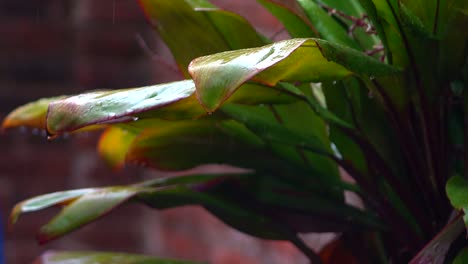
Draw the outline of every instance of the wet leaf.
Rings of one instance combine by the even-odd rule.
[[[131,122],[136,120],[142,113],[151,111],[152,116],[160,116],[170,119],[181,119],[192,118],[203,113],[202,109],[197,107],[198,105],[194,97],[195,87],[191,80],[182,81],[150,86],[138,88],[91,92],[69,97],[62,100],[55,101],[49,105],[49,112],[47,116],[47,129],[50,134],[59,134],[64,132],[71,131],[87,126],[95,124],[101,124],[117,122]],[[164,107],[162,111],[157,110]]]
[[[398,70],[358,51],[322,40],[314,39],[292,39],[273,43],[264,47],[224,52],[198,58],[191,62],[189,69],[197,88],[197,96],[201,103],[208,112],[214,111],[236,91],[241,85],[250,80],[256,81],[267,85],[274,86],[280,81],[302,81],[307,82],[340,79],[355,73],[372,76],[382,76],[396,74]]]
[[[38,258],[35,263],[40,264],[71,264],[69,263],[78,264],[196,264],[196,262],[188,261],[164,259],[142,255],[105,252],[100,252],[78,251],[74,252],[70,251],[48,251]]]
[[[17,108],[13,111],[4,119],[2,124],[2,128],[5,129],[13,128],[21,126],[25,126],[33,128],[44,129],[46,128],[46,120],[47,110],[50,103],[62,99],[66,96],[57,96],[59,97],[44,98],[24,105]]]

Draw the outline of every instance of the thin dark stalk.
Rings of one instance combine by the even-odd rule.
[[[318,254],[308,247],[302,239],[296,235],[292,235],[289,237],[289,241],[295,245],[304,255],[306,255],[310,262],[310,264],[323,264],[322,260],[321,259]]]
[[[395,128],[396,135],[400,143],[405,159],[408,163],[407,165],[410,173],[409,177],[414,180],[425,203],[426,204],[431,201],[426,192],[428,186],[425,184],[424,177],[419,177],[419,173],[423,169],[413,160],[419,156],[413,152],[419,149],[414,143],[414,135],[408,134],[404,134],[405,131],[409,132],[412,129],[407,129],[407,127],[398,114],[396,108],[383,88],[378,81],[374,79],[372,82],[374,86],[380,95],[387,110],[389,117]],[[427,213],[422,211],[421,207],[416,202],[413,196],[409,195],[408,197],[403,197],[405,203],[413,213],[418,223],[427,231],[431,230],[431,227],[425,219],[427,219]],[[430,207],[426,209],[431,210]],[[398,194],[399,190],[397,190]]]
[[[436,172],[434,165],[436,164],[437,158],[436,154],[432,148],[435,144],[436,141],[433,134],[430,133],[434,127],[431,123],[429,102],[424,90],[420,73],[415,56],[406,34],[396,13],[392,5],[387,1],[387,2],[397,23],[400,32],[402,37],[403,43],[407,52],[411,70],[416,83],[416,87],[419,101],[420,101],[421,109],[419,121],[420,121],[423,141],[424,153],[426,159],[427,173],[432,185],[432,191],[436,197],[434,206],[436,206],[436,210],[439,214],[443,212],[443,207],[440,201],[443,200],[444,195],[440,193],[436,178],[437,178]]]

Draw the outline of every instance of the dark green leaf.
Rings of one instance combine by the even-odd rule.
[[[466,247],[461,250],[460,251],[454,260],[452,264],[461,264],[468,263],[468,247]]]
[[[178,170],[187,169],[204,164],[228,164],[245,168],[262,169],[279,169],[287,164],[274,157],[264,148],[264,142],[253,134],[240,124],[230,122],[203,120],[192,121],[170,122],[158,128],[147,130],[137,137],[131,146],[127,155],[127,161],[139,163],[166,170]]]

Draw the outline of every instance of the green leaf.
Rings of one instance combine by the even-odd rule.
[[[458,254],[453,261],[453,263],[451,264],[461,264],[468,263],[468,247],[466,247],[464,248],[458,252]]]
[[[21,126],[26,126],[34,128],[42,129],[46,129],[46,120],[47,110],[50,103],[62,99],[66,96],[59,96],[57,97],[45,98],[29,103],[17,108],[8,115],[3,121],[2,125],[2,129],[6,129],[13,128]]]
[[[31,212],[41,210],[52,206],[69,203],[75,200],[81,196],[95,191],[97,189],[90,188],[86,189],[81,189],[57,192],[39,196],[29,199],[17,204],[13,209],[10,216],[10,223],[16,223],[20,215],[23,213]]]
[[[89,125],[133,121],[144,115],[140,115],[141,113],[151,111],[151,116],[161,116],[168,119],[181,119],[192,118],[204,113],[202,108],[198,105],[194,94],[195,88],[191,80],[182,81],[144,87],[131,89],[124,89],[108,91],[99,91],[86,93],[66,98],[62,100],[54,101],[49,105],[49,112],[47,116],[47,129],[50,134],[57,134],[78,129]]]
[[[285,170],[290,169],[284,161],[281,161],[270,154],[268,150],[264,148],[264,143],[257,137],[241,125],[230,122],[203,120],[170,122],[155,129],[146,130],[137,137],[127,153],[127,162],[138,163],[166,170],[180,170],[187,169],[204,164],[228,164],[245,168],[264,169],[272,169]]]
[[[227,224],[241,231],[251,235],[265,239],[283,240],[288,239],[289,233],[288,228],[272,221],[272,220],[259,212],[255,210],[250,209],[246,206],[242,206],[235,202],[217,195],[211,194],[207,192],[200,192],[184,187],[174,188],[142,193],[137,198],[152,207],[163,209],[178,206],[200,204]]]
[[[468,181],[460,176],[457,175],[450,178],[446,185],[446,189],[447,195],[451,203],[456,209],[463,210],[465,214],[464,218],[465,224],[468,228]]]
[[[114,209],[142,190],[132,187],[109,187],[107,188],[97,189],[91,192],[86,193],[80,197],[73,201],[48,223],[46,225],[42,226],[37,236],[38,241],[42,244],[59,237],[101,217]]]
[[[181,71],[188,77],[187,67],[194,58],[214,53],[233,49],[246,48],[258,46],[265,44],[263,40],[246,20],[235,14],[217,9],[207,1],[203,0],[194,1],[192,0],[179,0],[163,1],[139,0],[149,22],[160,35],[171,51],[178,64]]]
[[[33,263],[42,264],[71,264],[69,263],[78,264],[196,264],[196,262],[188,261],[164,259],[142,255],[130,254],[107,252],[72,251],[48,251],[38,258],[38,260]]]
[[[298,0],[298,2],[302,7],[307,15],[308,18],[320,34],[320,38],[332,42],[350,47],[356,49],[360,49],[356,42],[350,38],[346,29],[336,21],[314,1],[306,0]]]
[[[256,0],[261,4],[273,14],[277,19],[281,21],[290,35],[294,38],[318,37],[318,32],[308,20],[307,16],[301,7],[296,0]]]
[[[189,71],[196,85],[198,98],[208,112],[214,111],[225,101],[244,83],[250,80],[273,86],[280,81],[302,81],[307,82],[340,79],[350,75],[353,73],[377,77],[394,74],[400,71],[358,51],[322,40],[316,39],[293,39],[282,41],[258,48],[230,51],[211,55],[195,59],[189,66]]]

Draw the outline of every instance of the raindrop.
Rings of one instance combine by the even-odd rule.
[[[55,135],[49,135],[51,134],[47,135],[47,140],[50,141],[51,141],[57,138],[59,136]]]
[[[337,84],[337,81],[333,81],[332,84],[335,85]]]
[[[139,119],[139,117],[133,117],[132,120],[134,121],[138,121]]]

